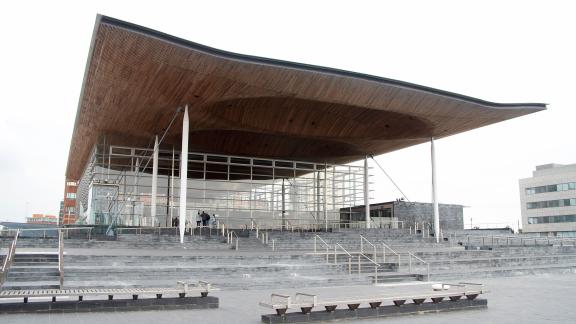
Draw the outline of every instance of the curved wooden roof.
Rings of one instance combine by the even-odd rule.
[[[545,109],[547,105],[536,103],[506,104],[489,102],[457,94],[394,80],[334,69],[243,55],[218,50],[105,16],[97,16],[70,149],[66,176],[74,180],[80,177],[92,147],[102,133],[116,145],[146,146],[154,134],[161,134],[169,123],[177,108],[188,104],[190,115],[190,150],[224,154],[337,163],[344,163],[359,159],[368,154],[381,154],[428,141],[430,137],[440,138]],[[181,118],[177,118],[163,143],[179,146],[181,135]]]

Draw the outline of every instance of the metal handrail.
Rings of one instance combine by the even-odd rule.
[[[340,243],[336,243],[334,246],[334,264],[337,264],[337,250],[338,248],[342,250],[344,253],[348,255],[348,271],[350,275],[352,272],[352,260],[353,256],[343,247],[342,247]]]
[[[17,230],[15,234],[14,238],[10,246],[3,263],[0,275],[0,290],[1,290],[7,276],[7,274],[13,262],[15,255],[16,247],[19,234],[19,230]]]
[[[29,232],[37,232],[44,231],[43,238],[46,238],[46,232],[48,231],[52,231],[57,232],[60,230],[62,230],[66,232],[66,237],[69,237],[69,232],[73,230],[87,230],[88,232],[88,239],[89,241],[91,237],[91,233],[93,229],[92,227],[52,227],[48,228],[32,228],[10,229],[6,229],[0,230],[0,236],[3,236],[3,233],[20,232],[18,233]]]
[[[363,253],[364,253],[364,246],[363,242],[365,241],[366,242],[373,247],[373,255],[376,260],[377,256],[377,250],[376,246],[372,243],[366,238],[362,235],[360,235],[360,252]]]
[[[387,262],[386,261],[386,249],[387,249],[395,255],[397,256],[398,260],[398,265],[400,265],[400,254],[383,242],[381,242],[382,246],[383,258],[383,263]]]
[[[427,269],[427,281],[430,281],[430,264],[426,261],[413,254],[413,253],[408,251],[407,254],[408,254],[409,262],[409,273],[412,274],[412,257],[413,257],[417,260],[426,265]]]
[[[314,238],[314,252],[317,252],[317,240],[318,238],[323,245],[324,243],[325,249],[326,259],[326,263],[329,263],[329,250],[331,249],[330,245],[323,240],[319,235],[315,235]]]
[[[315,235],[314,238],[314,252],[317,252],[317,239],[319,239],[321,243],[323,243],[326,248],[327,249],[331,249],[331,246],[323,239],[318,235]]]
[[[235,250],[238,250],[239,242],[239,238],[237,234],[234,231],[230,230],[232,231],[228,231],[228,244],[230,245],[234,244],[233,243],[234,236],[236,236],[235,246]]]
[[[503,240],[505,240],[507,246],[511,245],[515,241],[520,241],[520,245],[525,245],[528,243],[534,242],[535,247],[539,243],[537,242],[542,242],[548,245],[558,243],[562,246],[566,245],[566,243],[571,243],[570,246],[576,246],[576,239],[568,238],[531,237],[508,236],[502,235],[482,235],[466,234],[462,234],[466,239],[467,244],[470,244],[470,241],[481,241],[483,246],[484,245],[489,242],[493,246],[495,241],[496,245]],[[457,240],[458,235],[454,232],[454,240]]]
[[[361,261],[360,257],[362,256],[363,257],[369,261],[374,265],[374,283],[377,284],[378,282],[378,269],[379,269],[381,265],[367,256],[361,252],[358,255],[358,274],[362,273],[361,272]]]
[[[64,289],[64,238],[63,231],[59,229],[59,238],[58,253],[59,257],[58,261],[59,273],[59,277],[60,289]]]

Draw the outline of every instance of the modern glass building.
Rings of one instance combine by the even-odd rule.
[[[176,217],[181,225],[194,225],[199,210],[216,216],[218,221],[232,227],[254,221],[267,226],[311,226],[326,228],[340,222],[346,209],[362,205],[369,211],[370,189],[368,157],[427,142],[545,109],[546,105],[537,103],[494,103],[462,95],[400,81],[335,69],[226,52],[105,16],[98,15],[90,48],[67,165],[66,180],[78,183],[75,210],[81,223],[121,226],[173,226]],[[347,222],[362,226],[370,226],[369,212],[362,221],[349,216]]]

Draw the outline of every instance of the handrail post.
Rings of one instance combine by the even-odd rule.
[[[349,256],[348,261],[348,265],[349,275],[353,274],[352,273],[352,257]]]
[[[317,238],[315,235],[314,240],[314,252],[317,252]]]
[[[361,257],[362,256],[358,255],[358,274],[362,273],[361,272]]]
[[[334,248],[334,263],[336,266],[337,262],[337,253],[336,249],[337,251],[337,246],[335,243]]]
[[[275,241],[276,240],[272,239],[272,251],[275,251]]]
[[[384,243],[382,243],[383,257],[383,263],[387,262],[386,261],[386,251]]]
[[[412,255],[409,251],[408,256],[409,254],[409,272],[411,275],[412,271]]]

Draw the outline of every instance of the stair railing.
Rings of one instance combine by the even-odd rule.
[[[391,248],[383,242],[382,243],[382,249],[383,257],[382,262],[385,263],[386,263],[386,254],[387,256],[386,250],[388,250],[394,255],[397,257],[398,265],[399,267],[400,265],[400,254]]]
[[[234,247],[237,252],[239,245],[239,238],[237,234],[233,231],[229,231],[228,234],[228,239],[227,237],[228,244],[234,246]],[[235,237],[235,242],[234,239],[234,235]]]
[[[331,246],[322,239],[319,235],[315,235],[314,238],[314,252],[317,252],[318,250],[318,241],[323,244],[324,248],[325,246],[326,263],[329,263],[329,250],[331,250]]]
[[[365,243],[372,247],[373,251],[372,251],[374,259],[377,259],[377,250],[376,246],[372,243],[366,238],[362,235],[360,235],[360,252],[364,254],[365,253],[364,250]]]
[[[20,230],[18,229],[15,234],[14,238],[10,246],[3,262],[1,271],[0,276],[0,291],[7,277],[8,273],[9,270],[14,260],[17,242]]]
[[[489,236],[483,235],[479,235],[463,234],[464,238],[462,241],[465,241],[467,245],[474,243],[485,245],[504,245],[508,246],[513,245],[516,243],[523,246],[530,245],[536,246],[541,244],[543,245],[558,244],[561,246],[576,246],[576,240],[568,238],[559,238],[537,237],[504,236],[498,235],[493,235]],[[458,240],[456,234],[454,234],[454,241]]]
[[[422,259],[415,255],[411,252],[407,252],[409,261],[409,273],[412,274],[413,274],[412,269],[412,258],[416,259],[419,262],[425,265],[427,269],[427,281],[430,281],[430,266],[428,262]]]
[[[362,273],[361,272],[361,257],[362,257],[370,262],[374,267],[374,284],[377,284],[378,282],[378,269],[379,269],[381,265],[367,256],[361,252],[358,255],[358,274]]]
[[[352,274],[352,258],[353,258],[352,254],[348,252],[345,248],[340,245],[340,243],[336,243],[334,246],[334,264],[337,264],[338,262],[338,254],[337,250],[339,249],[343,251],[347,256],[348,254],[348,270],[349,274]]]
[[[58,231],[59,235],[59,240],[58,251],[59,259],[58,257],[59,277],[59,281],[60,289],[63,289],[64,285],[64,237],[63,232],[61,229]]]

